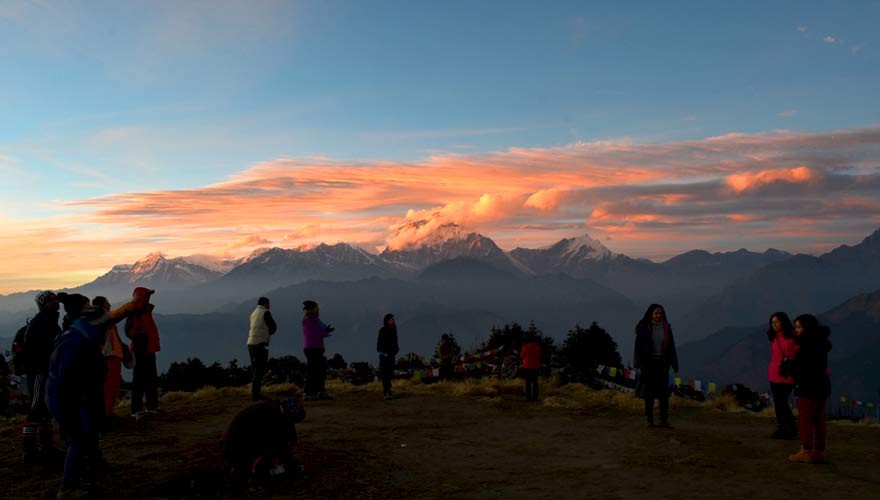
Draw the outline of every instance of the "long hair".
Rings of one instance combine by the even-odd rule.
[[[653,311],[658,308],[659,308],[663,311],[664,323],[668,323],[668,318],[665,309],[662,305],[658,304],[651,304],[648,308],[644,314],[642,318],[637,324],[637,329],[645,325],[649,325],[652,321]]]
[[[795,322],[800,322],[804,330],[804,335],[816,335],[820,337],[827,338],[830,334],[830,329],[826,326],[821,325],[817,318],[811,314],[802,314],[795,319]]]
[[[794,327],[792,322],[789,317],[785,312],[780,311],[774,313],[769,317],[767,335],[770,342],[774,341],[776,337],[776,332],[772,326],[773,318],[777,317],[782,324],[782,330],[784,338],[792,338],[794,335]]]

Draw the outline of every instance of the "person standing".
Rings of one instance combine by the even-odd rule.
[[[262,381],[268,367],[268,348],[271,336],[277,332],[277,325],[270,311],[271,304],[269,299],[265,297],[259,297],[256,309],[250,314],[250,325],[247,345],[250,357],[252,373],[251,395],[253,402],[263,399],[261,392]]]
[[[146,413],[158,413],[158,378],[156,358],[156,353],[160,351],[160,341],[158,328],[152,314],[155,306],[150,303],[150,296],[156,291],[141,287],[136,287],[133,292],[132,300],[136,312],[127,319],[125,326],[126,336],[130,339],[131,349],[135,359],[135,366],[133,372],[131,410],[132,416],[139,417],[144,413],[144,399],[146,399]]]
[[[49,371],[50,359],[55,340],[61,333],[58,323],[60,315],[60,304],[57,295],[51,291],[43,291],[36,295],[35,300],[39,312],[31,319],[24,335],[23,350],[26,381],[32,400],[30,408],[25,419],[22,431],[23,447],[23,463],[32,464],[61,459],[63,452],[54,447],[51,417],[46,404],[45,389]]]
[[[786,312],[775,312],[770,318],[767,334],[771,347],[771,355],[768,370],[768,376],[774,403],[777,427],[770,437],[774,439],[797,439],[798,431],[793,414],[789,405],[789,399],[794,388],[794,380],[791,375],[781,375],[788,370],[788,366],[793,360],[798,350],[798,346],[794,337],[794,327]]]
[[[538,401],[539,384],[538,380],[541,363],[542,349],[539,340],[536,335],[529,333],[524,340],[520,350],[521,364],[521,371],[525,381],[525,396],[528,401]]]
[[[326,361],[324,355],[324,339],[329,336],[335,329],[330,325],[324,324],[319,317],[319,307],[315,301],[309,300],[303,302],[304,316],[302,322],[304,342],[304,352],[307,362],[307,376],[304,400],[329,400],[333,399],[326,391],[325,387],[326,369]]]
[[[664,308],[658,304],[651,304],[635,328],[634,367],[642,371],[636,389],[637,395],[645,400],[645,413],[647,426],[654,427],[654,401],[659,399],[660,415],[660,427],[671,427],[668,420],[669,392],[669,368],[678,373],[679,367],[673,333]]]
[[[398,337],[395,317],[390,313],[385,315],[383,322],[383,326],[379,332],[377,342],[377,351],[379,354],[379,367],[383,388],[384,398],[387,400],[392,399],[392,380],[395,363],[395,357],[399,352]]]
[[[791,461],[817,464],[824,463],[827,430],[826,421],[826,402],[831,393],[830,374],[828,368],[828,354],[831,350],[830,331],[827,327],[821,325],[816,317],[809,313],[796,317],[794,324],[795,340],[799,347],[791,367],[795,385],[797,401],[801,447],[800,451],[788,457]]]
[[[441,334],[441,339],[436,348],[437,355],[439,362],[439,377],[441,381],[453,380],[454,368],[454,363],[460,354],[456,344],[448,333]]]
[[[125,347],[120,337],[115,323],[110,323],[106,328],[106,336],[103,348],[103,354],[106,366],[106,375],[104,383],[104,413],[108,420],[113,416],[113,412],[119,395],[122,380],[121,373],[123,361],[125,354]],[[96,296],[92,301],[93,306],[109,314],[111,310],[111,304],[104,296]]]

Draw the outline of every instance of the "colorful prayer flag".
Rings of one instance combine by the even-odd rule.
[[[716,383],[712,382],[710,382],[708,386],[708,392],[709,394],[713,394],[716,392],[717,388],[717,387]]]
[[[846,403],[847,399],[845,396],[841,396],[840,398],[840,402],[842,403]]]
[[[681,385],[682,379],[679,377],[675,377],[674,380],[675,385]]]
[[[611,367],[610,370],[610,375],[611,377],[615,377],[617,373],[617,368],[615,367]]]

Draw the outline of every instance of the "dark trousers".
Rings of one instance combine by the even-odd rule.
[[[794,417],[789,402],[789,398],[794,388],[792,384],[776,383],[770,383],[778,429],[785,432],[793,432],[797,430]]]
[[[441,364],[439,368],[439,378],[441,381],[448,380],[452,380],[454,373],[454,367],[450,364]]]
[[[538,401],[538,392],[539,388],[538,377],[539,376],[538,369],[521,369],[520,371],[525,381],[525,395],[527,400],[532,401]]]
[[[262,381],[267,371],[269,355],[268,354],[268,344],[247,345],[250,356],[252,375],[251,394],[252,400],[255,401],[262,399],[261,391]]]
[[[307,362],[307,377],[305,387],[305,394],[315,396],[325,391],[326,365],[323,348],[310,348],[304,350]]]
[[[380,355],[379,360],[379,368],[383,389],[384,395],[391,395],[392,381],[394,370],[395,359],[394,356],[384,356]]]
[[[27,381],[28,389],[32,396],[31,406],[25,419],[22,431],[24,452],[28,453],[35,451],[38,445],[43,448],[53,448],[53,432],[51,419],[46,402],[46,383],[48,378],[47,374],[39,373],[32,373],[27,375]]]
[[[797,397],[797,401],[799,416],[801,443],[804,449],[810,450],[825,451],[827,429],[826,422],[826,400],[814,400],[801,397]]]
[[[654,403],[655,399],[659,400],[660,422],[664,424],[668,422],[669,394],[662,394],[655,398],[645,398],[645,414],[648,422],[653,423],[654,419]]]
[[[133,372],[131,409],[132,413],[137,413],[142,411],[144,406],[144,399],[146,399],[146,407],[150,410],[154,410],[158,409],[158,378],[156,362],[156,354],[139,351],[134,351],[135,361],[135,366]]]
[[[78,433],[64,436],[67,442],[67,449],[62,480],[62,488],[66,489],[76,487],[82,478],[93,480],[95,464],[99,457],[98,436],[96,433]]]

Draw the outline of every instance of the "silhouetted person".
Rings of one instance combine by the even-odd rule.
[[[650,428],[654,426],[654,399],[659,400],[660,412],[660,427],[671,427],[668,420],[669,392],[669,369],[672,368],[677,373],[679,368],[676,349],[672,330],[663,307],[657,304],[651,304],[636,326],[635,331],[634,368],[642,370],[636,390],[638,396],[644,399],[647,424]]]
[[[799,452],[788,457],[793,462],[824,463],[827,431],[826,418],[826,402],[831,393],[830,373],[828,369],[828,354],[832,347],[830,340],[830,330],[825,326],[820,325],[816,317],[807,313],[796,318],[794,324],[795,338],[799,348],[791,368],[795,384],[795,393],[797,398],[801,448]]]
[[[794,337],[794,327],[786,312],[775,312],[770,318],[767,334],[771,350],[770,362],[768,366],[768,378],[774,403],[777,426],[771,437],[775,439],[796,439],[798,435],[798,430],[793,414],[789,405],[789,399],[794,388],[794,380],[790,373],[783,376],[783,372],[791,371],[788,367],[793,361],[799,348]]]
[[[459,354],[455,344],[448,334],[442,334],[441,340],[436,349],[439,362],[439,377],[441,381],[446,380],[450,380],[453,378],[454,370],[454,362],[458,355]]]
[[[538,379],[541,366],[542,349],[541,344],[537,336],[533,334],[528,334],[524,340],[522,345],[520,354],[522,363],[521,368],[522,375],[525,380],[525,396],[528,401],[538,401],[539,385]]]
[[[299,472],[299,464],[294,458],[291,447],[296,444],[297,438],[295,424],[303,421],[305,414],[302,404],[294,398],[282,401],[270,400],[262,400],[251,404],[237,413],[222,436],[223,455],[227,473],[230,477],[234,488],[238,490],[246,484],[249,478],[258,483],[269,475],[290,471]]]
[[[133,371],[131,409],[132,416],[138,417],[143,414],[144,406],[144,399],[146,399],[146,413],[154,413],[158,411],[158,379],[156,353],[160,351],[160,341],[158,328],[152,314],[155,306],[150,303],[150,296],[156,291],[141,287],[134,289],[132,299],[136,312],[126,320],[125,329],[126,335],[131,341],[131,349],[135,358],[135,366]]]
[[[377,351],[379,355],[379,366],[383,389],[385,399],[392,399],[392,380],[394,372],[395,362],[395,357],[399,352],[398,337],[395,317],[390,313],[385,315],[383,322],[383,327],[380,329],[377,340]]]
[[[277,332],[277,325],[270,311],[271,304],[269,299],[265,297],[260,297],[255,310],[250,314],[250,324],[247,344],[251,362],[252,375],[251,394],[253,402],[262,399],[261,388],[263,378],[267,372],[269,358],[268,349],[271,336]]]
[[[31,406],[24,421],[22,432],[23,446],[23,460],[25,464],[33,464],[45,461],[60,460],[63,456],[63,452],[54,447],[51,419],[46,403],[45,391],[52,351],[56,339],[62,332],[58,324],[60,313],[59,297],[52,291],[43,291],[36,295],[35,300],[39,312],[30,320],[24,336],[23,355],[27,386],[32,398]]]
[[[324,324],[319,317],[319,308],[316,302],[309,300],[303,302],[304,308],[304,317],[302,321],[304,344],[304,352],[307,362],[307,377],[305,389],[305,400],[326,400],[333,399],[326,391],[325,387],[326,369],[326,361],[324,355],[324,338],[329,337],[334,328],[330,325]]]

